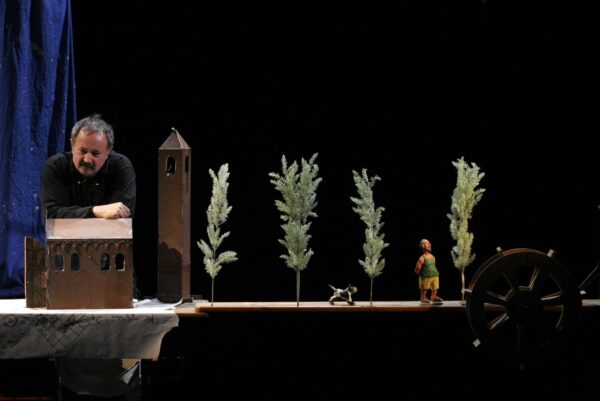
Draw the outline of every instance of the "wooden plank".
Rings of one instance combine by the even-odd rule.
[[[342,302],[331,305],[327,302],[300,302],[300,306],[296,306],[296,302],[217,302],[212,306],[207,302],[197,302],[194,309],[198,312],[288,312],[292,313],[297,312],[336,313],[393,312],[422,312],[440,309],[448,311],[465,311],[465,306],[458,301],[446,301],[441,305],[422,305],[417,301],[386,301],[374,302],[372,307],[368,301],[362,301],[356,302],[353,306]]]
[[[368,301],[358,301],[353,306],[342,303],[331,305],[327,302],[302,302],[297,307],[295,302],[215,302],[212,307],[209,302],[204,301],[195,303],[195,312],[200,313],[235,312],[262,313],[282,312],[295,313],[377,313],[417,313],[437,311],[444,312],[457,312],[466,313],[466,305],[461,304],[460,300],[449,300],[440,305],[423,305],[416,301],[384,301],[374,302],[372,307]],[[600,309],[600,300],[592,299],[582,300],[583,308],[587,310]],[[494,305],[486,305],[486,311],[500,308]],[[190,315],[188,309],[186,314]]]
[[[46,286],[47,282],[46,267],[45,248],[40,242],[33,238],[29,237],[24,237],[24,244],[25,254],[24,259],[25,281],[25,290],[26,306],[30,308],[42,307],[46,307]]]

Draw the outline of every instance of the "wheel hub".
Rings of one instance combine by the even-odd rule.
[[[512,291],[507,297],[507,302],[506,311],[509,317],[519,323],[522,323],[536,321],[540,319],[543,311],[543,306],[539,298],[527,287],[520,287],[518,291]]]

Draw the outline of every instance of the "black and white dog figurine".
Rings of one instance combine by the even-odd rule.
[[[329,303],[333,306],[335,301],[346,301],[350,305],[354,305],[354,301],[352,299],[352,294],[357,293],[357,288],[353,286],[349,285],[346,289],[342,289],[336,288],[329,283],[329,287],[334,291],[333,295],[329,299]]]

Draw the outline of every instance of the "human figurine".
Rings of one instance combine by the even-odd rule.
[[[354,301],[352,299],[352,294],[357,293],[357,288],[353,286],[349,285],[346,289],[342,289],[336,288],[329,283],[329,286],[334,292],[332,296],[330,297],[329,302],[333,306],[335,301],[346,301],[350,305],[354,305]]]
[[[443,303],[443,299],[437,296],[437,294],[439,287],[439,273],[435,265],[435,258],[431,253],[431,243],[426,239],[422,239],[420,242],[420,247],[423,253],[418,260],[415,269],[415,273],[419,275],[420,303],[423,304],[430,304],[439,305]],[[427,298],[427,291],[431,290],[431,297]]]

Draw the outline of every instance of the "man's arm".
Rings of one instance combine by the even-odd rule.
[[[415,272],[416,274],[420,274],[420,272],[424,263],[424,258],[422,255],[418,260],[418,261],[415,268]]]
[[[131,217],[131,212],[129,208],[121,202],[117,202],[115,203],[95,206],[90,210],[94,217],[109,219],[126,218]]]
[[[43,207],[46,212],[46,218],[82,218],[93,217],[91,207],[71,206],[65,206],[70,204],[69,186],[68,188],[69,179],[68,175],[69,173],[68,164],[71,161],[62,154],[54,156],[48,160],[44,168],[42,180],[42,195]]]
[[[111,170],[110,179],[110,189],[107,200],[110,204],[104,206],[111,207],[114,212],[124,213],[123,207],[128,210],[128,215],[119,217],[133,217],[135,211],[136,199],[136,180],[135,171],[132,164],[128,158],[122,154],[118,154],[119,157],[111,161],[110,170]],[[95,206],[94,213],[97,211]],[[96,216],[100,218],[105,216]]]

